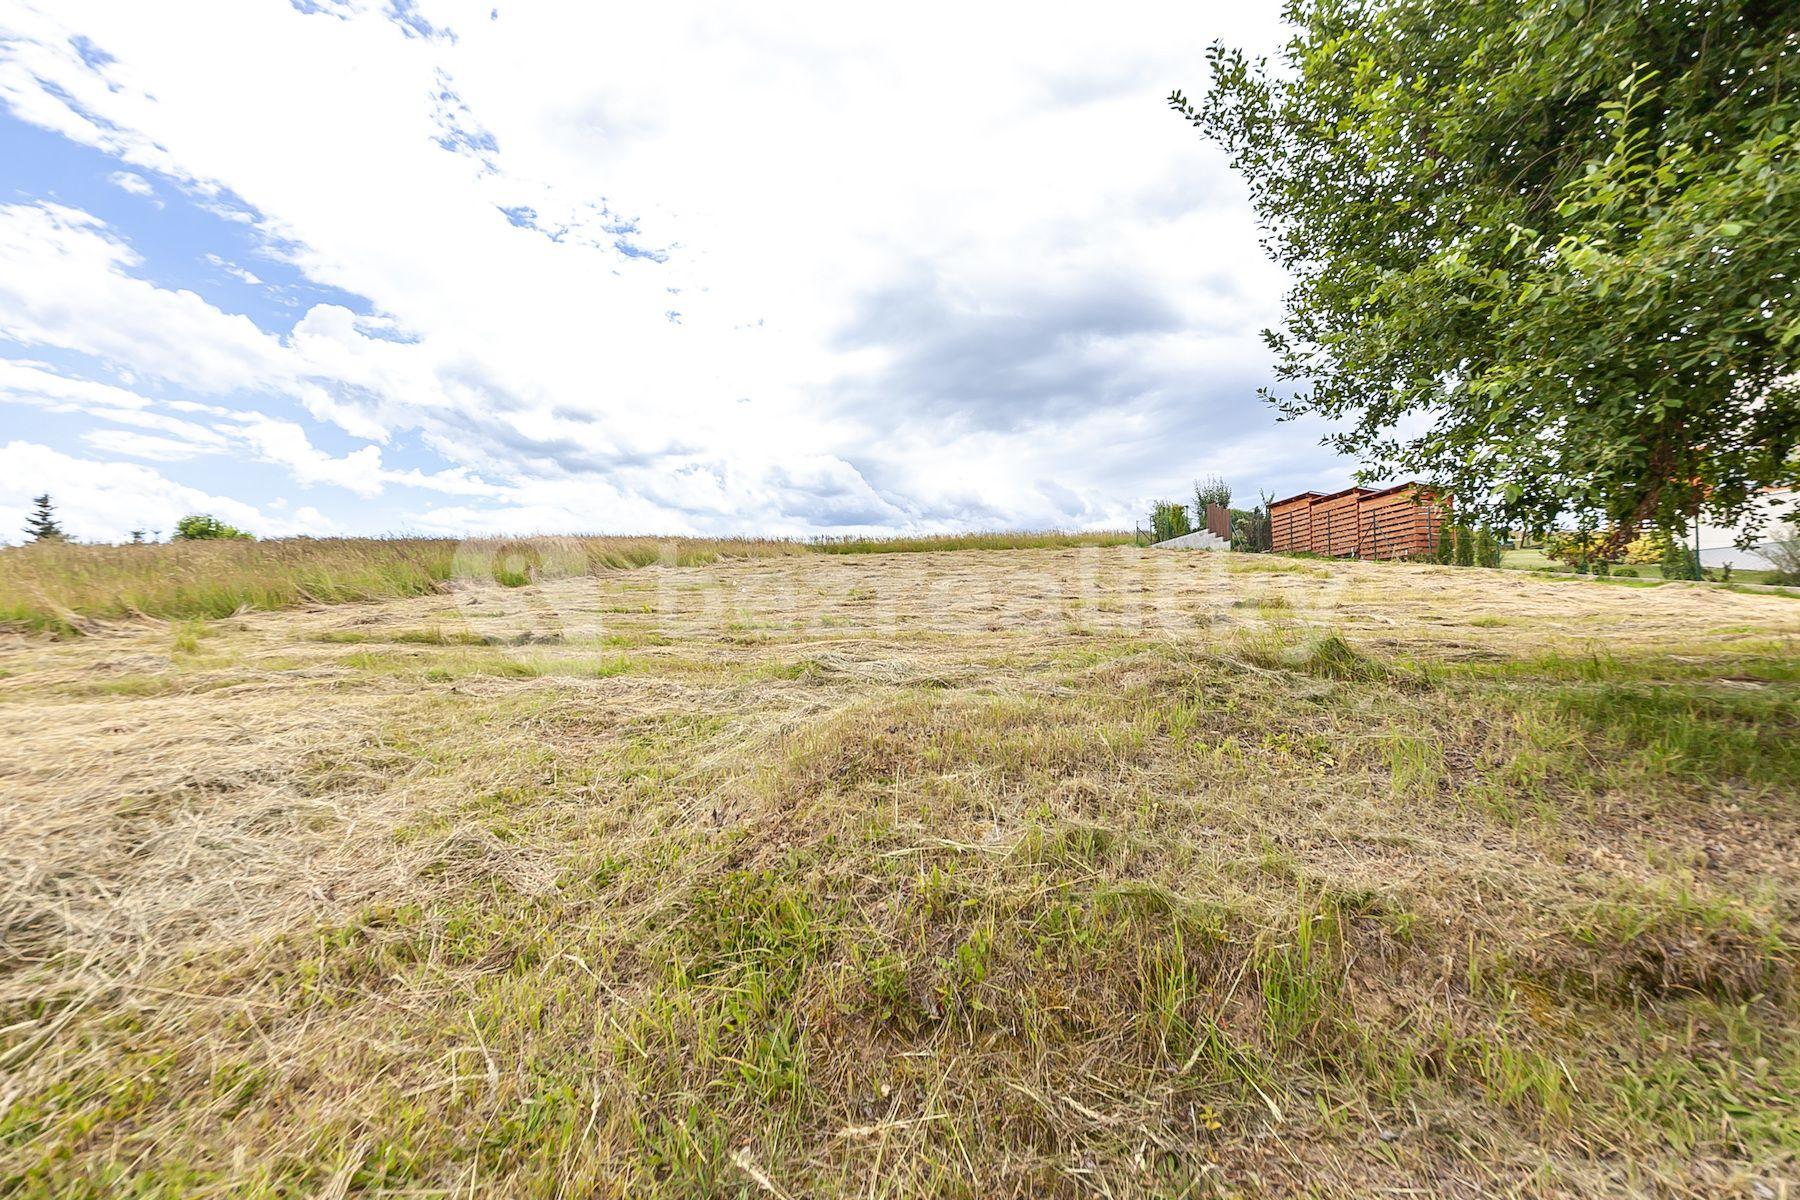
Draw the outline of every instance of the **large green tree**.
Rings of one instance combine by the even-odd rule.
[[[1767,486],[1795,483],[1800,418],[1800,3],[1773,0],[1290,0],[1284,12],[1296,29],[1274,66],[1218,44],[1210,52],[1211,86],[1197,104],[1175,92],[1171,104],[1224,150],[1247,181],[1269,251],[1293,278],[1283,328],[1266,332],[1284,386],[1269,395],[1288,414],[1320,413],[1338,429],[1328,440],[1378,476],[1421,474],[1455,491],[1461,513],[1540,528],[1559,520],[1608,524],[1620,538],[1643,523],[1676,529],[1696,510],[1730,521]]]

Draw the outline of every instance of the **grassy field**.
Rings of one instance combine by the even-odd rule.
[[[1133,534],[1042,531],[924,537],[841,538],[806,542],[778,539],[708,539],[599,536],[456,540],[447,538],[228,540],[131,545],[32,544],[0,548],[0,630],[9,627],[63,634],[80,633],[96,622],[126,617],[219,618],[241,611],[425,595],[444,590],[451,582],[473,579],[518,586],[531,582],[639,568],[653,564],[692,566],[729,558],[757,558],[812,553],[856,554],[976,549],[985,550],[1119,545],[1133,542]]]
[[[1699,586],[1624,587],[1511,572],[1151,552],[1125,547],[838,556],[783,544],[752,553],[653,554],[640,570],[588,570],[586,547],[544,550],[516,586],[421,555],[415,595],[207,619],[91,621],[83,638],[0,633],[0,1194],[25,1196],[1190,1197],[1237,1195],[1777,1196],[1800,1172],[1800,601]]]
[[[1104,547],[1137,544],[1138,535],[1121,531],[1108,531],[1085,533],[1053,531],[1015,531],[1009,532],[945,535],[878,537],[818,538],[808,543],[810,548],[825,553],[852,554],[973,550],[1059,549],[1077,547]]]
[[[1534,570],[1553,569],[1560,572],[1569,570],[1568,565],[1549,558],[1540,548],[1508,550],[1504,553],[1502,567],[1509,569]],[[1739,569],[1733,571],[1730,577],[1732,582],[1756,584],[1779,584],[1778,573],[1772,570]],[[1659,581],[1663,578],[1660,564],[1616,564],[1612,569],[1616,572],[1623,569],[1634,573],[1635,577]],[[1713,569],[1714,576],[1718,574],[1717,569]]]
[[[805,552],[801,544],[780,540],[598,537],[471,539],[397,537],[372,539],[300,538],[269,541],[224,540],[112,546],[45,542],[0,549],[0,625],[60,633],[81,632],[94,621],[137,616],[168,618],[218,618],[240,611],[425,595],[443,590],[452,580],[469,577],[516,587],[537,580],[637,568],[664,561],[676,566],[709,563],[723,557],[762,557]]]

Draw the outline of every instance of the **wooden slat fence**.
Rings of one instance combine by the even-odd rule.
[[[1305,551],[1332,557],[1394,558],[1429,554],[1435,547],[1448,520],[1449,497],[1412,481],[1383,489],[1355,487],[1329,494],[1308,491],[1270,504],[1272,550]]]

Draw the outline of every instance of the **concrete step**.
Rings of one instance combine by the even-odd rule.
[[[1202,530],[1153,544],[1151,548],[1174,549],[1230,550],[1230,542],[1206,530]]]

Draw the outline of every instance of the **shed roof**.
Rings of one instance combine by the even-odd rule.
[[[1423,491],[1434,491],[1429,487],[1416,481],[1407,481],[1369,492],[1367,498],[1375,498],[1390,495],[1408,489],[1417,489]]]

